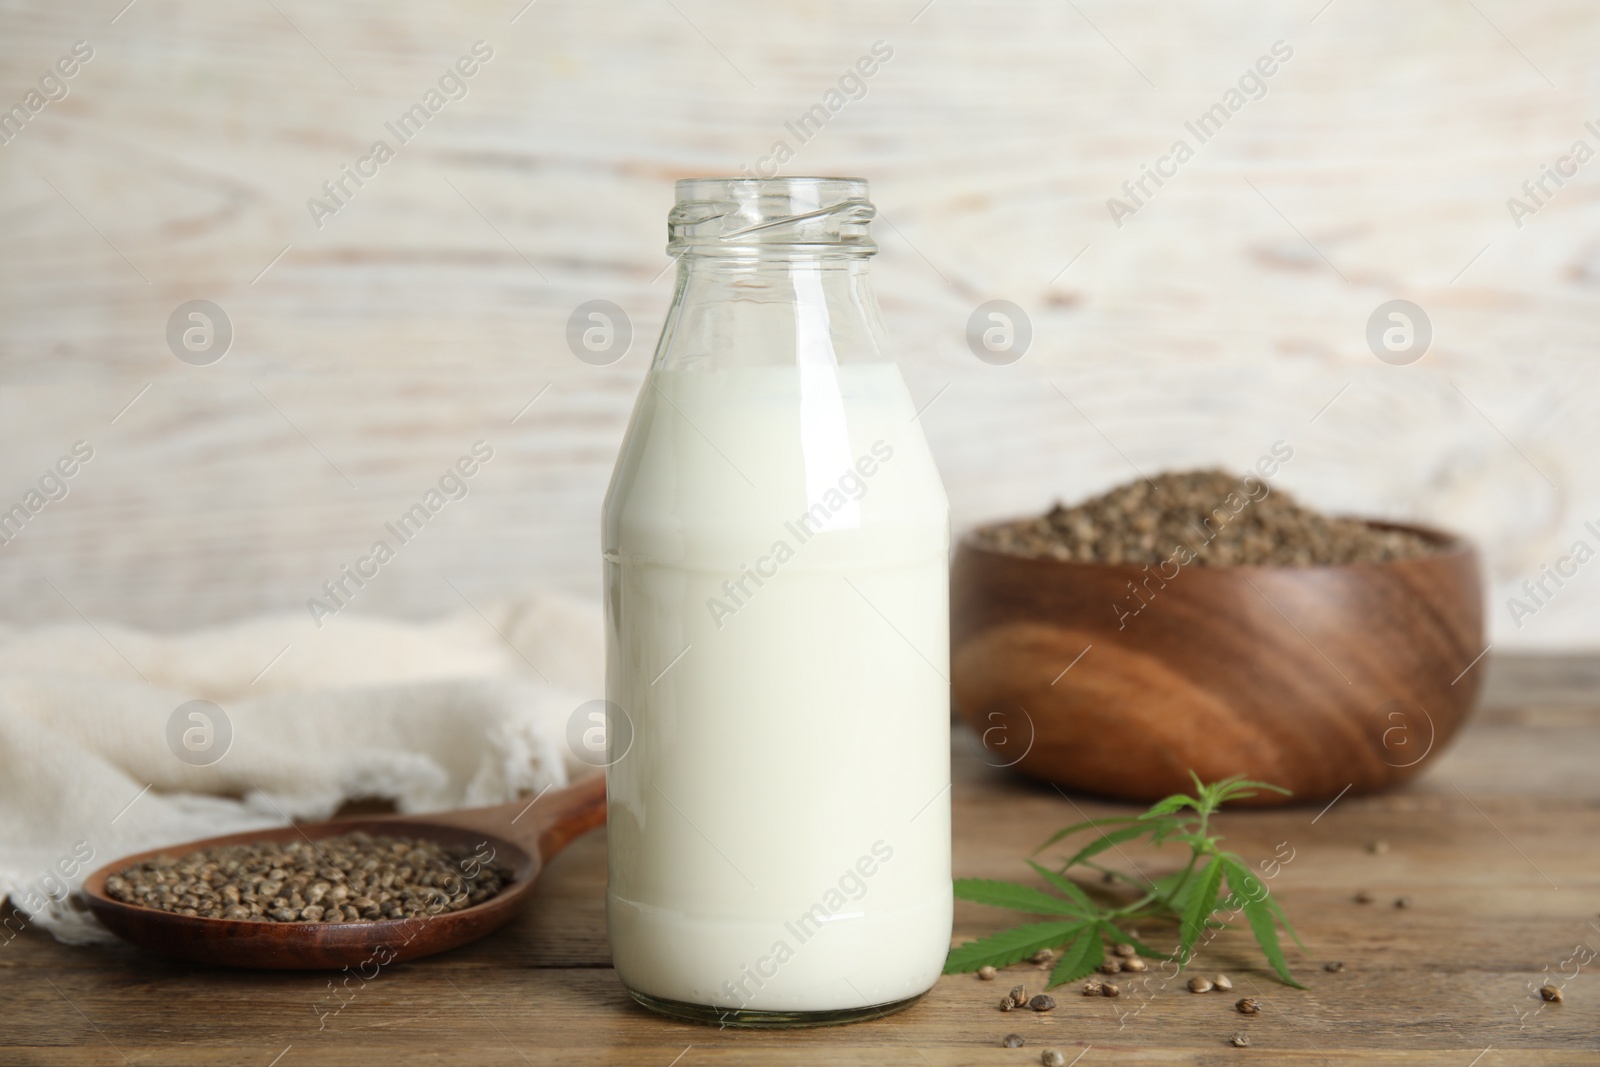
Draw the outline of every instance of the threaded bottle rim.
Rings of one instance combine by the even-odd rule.
[[[668,220],[670,255],[748,255],[768,251],[792,250],[822,255],[869,256],[877,251],[868,229],[875,212],[865,179],[830,177],[742,178],[684,178],[676,183],[676,200]]]

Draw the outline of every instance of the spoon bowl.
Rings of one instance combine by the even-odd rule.
[[[605,778],[600,774],[563,790],[494,807],[424,815],[367,816],[238,833],[173,845],[120,858],[88,875],[81,888],[92,912],[114,934],[143,948],[199,963],[262,969],[333,970],[377,966],[431,955],[479,939],[512,919],[528,900],[543,865],[573,839],[605,821]],[[255,921],[186,916],[113,899],[104,889],[107,878],[157,855],[179,857],[195,850],[223,845],[321,840],[357,831],[433,841],[441,845],[491,853],[493,863],[510,873],[510,881],[496,895],[465,909],[403,919],[328,923]]]

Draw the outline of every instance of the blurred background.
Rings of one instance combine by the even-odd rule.
[[[179,630],[266,611],[298,612],[480,440],[494,457],[353,601],[353,611],[420,617],[535,589],[598,594],[598,516],[614,456],[672,290],[664,227],[677,177],[739,173],[864,175],[874,187],[879,299],[962,529],[1092,494],[1145,472],[1214,464],[1242,470],[1281,439],[1294,449],[1277,483],[1322,510],[1429,522],[1468,533],[1485,550],[1494,647],[1555,650],[1600,644],[1600,564],[1571,559],[1535,602],[1521,588],[1583,543],[1600,550],[1596,342],[1600,311],[1599,10],[1578,0],[1418,0],[933,2],[748,4],[717,0],[354,3],[97,0],[0,4],[0,397],[0,508],[30,512],[0,550],[0,620],[17,625],[84,617]],[[623,309],[633,337],[613,363],[581,360],[567,340],[574,309],[600,299]],[[979,360],[966,340],[973,312],[992,299],[1017,305],[1032,333],[1021,359]],[[1394,299],[1422,312],[1398,350],[1378,344]],[[183,345],[190,301],[210,301],[223,316]],[[93,452],[68,478],[46,477],[79,441]]]

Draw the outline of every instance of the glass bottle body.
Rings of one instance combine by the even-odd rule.
[[[950,935],[948,615],[948,506],[900,372],[886,357],[862,251],[825,244],[797,248],[763,218],[761,245],[682,252],[675,302],[634,413],[607,498],[603,525],[608,646],[608,699],[631,723],[631,742],[610,767],[608,924],[616,970],[633,995],[653,1008],[704,1021],[752,1025],[800,1025],[873,1016],[925,993],[941,971]],[[799,212],[787,191],[777,204],[746,208],[756,216]],[[738,196],[787,182],[720,183]]]

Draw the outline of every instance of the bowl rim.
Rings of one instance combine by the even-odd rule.
[[[1362,522],[1379,529],[1398,530],[1419,534],[1436,546],[1436,550],[1426,554],[1379,561],[1299,564],[1268,563],[1205,565],[1198,569],[1215,573],[1246,572],[1304,573],[1386,568],[1473,557],[1477,547],[1466,536],[1434,526],[1358,516],[1336,516]],[[1031,516],[978,523],[963,533],[957,542],[957,549],[1031,564],[1050,565],[1069,569],[1078,567],[1105,570],[1121,569],[1136,572],[1157,564],[1147,562],[1112,563],[1099,561],[1064,560],[1044,556],[1030,556],[1006,551],[977,543],[976,535],[983,531],[1039,517]]]

